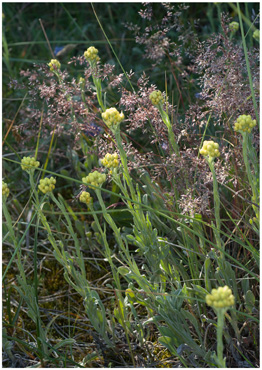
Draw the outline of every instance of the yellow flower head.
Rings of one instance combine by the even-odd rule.
[[[250,133],[254,126],[255,128],[256,124],[256,120],[252,120],[251,116],[249,115],[242,115],[238,117],[237,120],[234,125],[234,130],[238,132],[246,132]]]
[[[116,108],[109,108],[104,112],[102,113],[102,117],[105,123],[109,128],[113,128],[119,125],[122,120],[123,122],[124,116],[124,115],[121,111],[121,113],[118,112]]]
[[[82,202],[88,205],[92,202],[92,197],[91,197],[89,192],[87,192],[83,191],[81,194],[79,200],[80,198],[80,202]]]
[[[98,50],[93,46],[89,47],[84,53],[84,56],[90,64],[95,63],[93,62],[98,62],[100,59],[97,54],[98,54]]]
[[[7,184],[3,181],[2,182],[2,196],[7,198],[9,195],[10,190],[9,189]]]
[[[117,153],[112,154],[107,153],[103,159],[101,161],[102,165],[106,167],[107,168],[114,168],[118,167],[119,164],[118,157]]]
[[[253,34],[253,38],[257,41],[259,42],[260,40],[260,29],[259,31],[258,29],[254,31]]]
[[[54,190],[56,182],[56,179],[52,177],[48,178],[45,178],[40,180],[40,184],[38,186],[39,190],[40,190],[45,194]]]
[[[162,105],[164,101],[164,99],[162,95],[161,91],[158,90],[153,92],[149,95],[149,98],[154,106]]]
[[[220,156],[219,147],[218,143],[216,143],[213,141],[204,141],[203,146],[200,150],[199,152],[204,156],[208,156],[212,158],[218,157]]]
[[[55,71],[59,70],[61,66],[60,62],[56,59],[52,59],[48,65],[50,67],[50,71],[54,72]]]
[[[231,22],[229,25],[229,29],[233,32],[234,32],[238,31],[239,27],[239,23],[237,22]]]
[[[91,185],[99,187],[100,186],[105,182],[106,178],[106,174],[102,174],[97,171],[94,171],[87,176],[83,178],[82,177],[82,182],[88,185]]]
[[[235,304],[235,299],[232,293],[232,290],[227,286],[223,286],[225,287],[220,287],[217,289],[212,289],[211,294],[206,295],[206,304],[214,308],[223,308],[230,307]]]
[[[22,170],[29,171],[39,167],[40,163],[40,162],[35,160],[35,158],[31,157],[23,157],[23,159],[21,161],[21,166]]]

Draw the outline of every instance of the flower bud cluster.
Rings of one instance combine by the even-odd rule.
[[[50,71],[55,72],[53,71],[59,70],[61,66],[60,62],[56,59],[52,59],[48,65],[50,67]]]
[[[232,290],[227,286],[223,286],[225,287],[220,287],[217,289],[212,289],[211,294],[206,295],[206,303],[210,306],[214,308],[225,308],[234,305],[235,299],[232,293]]]
[[[153,92],[149,95],[149,98],[151,101],[153,105],[157,106],[161,104],[163,104],[164,100],[164,99],[162,95],[161,91],[158,90]]]
[[[56,179],[53,177],[49,177],[51,178],[45,178],[40,180],[40,184],[38,186],[39,190],[40,190],[45,194],[54,190],[56,182]]]
[[[218,143],[216,143],[213,141],[204,141],[203,146],[200,150],[199,152],[204,156],[208,156],[213,158],[221,156],[220,155],[220,153],[218,149],[219,147]]]
[[[253,34],[253,38],[257,41],[259,42],[260,40],[260,29],[259,31],[258,29],[254,31]]]
[[[234,21],[229,24],[229,29],[233,32],[234,32],[238,31],[239,27],[239,23]]]
[[[98,62],[100,59],[97,54],[98,54],[98,50],[93,46],[89,47],[84,53],[84,56],[90,64],[94,62]]]
[[[252,120],[251,116],[249,115],[242,115],[238,117],[237,120],[234,125],[234,130],[237,131],[241,131],[250,133],[252,129],[252,128],[256,126],[256,120]]]
[[[40,162],[35,160],[35,158],[31,157],[23,157],[23,159],[21,161],[21,166],[22,170],[29,171],[39,167],[40,163]]]
[[[8,197],[9,196],[9,192],[10,192],[7,184],[3,181],[2,182],[2,196]]]
[[[88,205],[92,202],[92,197],[91,197],[89,192],[87,192],[83,191],[81,194],[79,199],[81,200],[79,201]]]
[[[102,174],[97,171],[94,171],[87,176],[83,178],[82,177],[82,182],[88,185],[93,185],[98,187],[102,185],[105,180],[106,182],[106,174]]]
[[[118,157],[117,153],[112,154],[107,153],[103,159],[101,161],[102,165],[106,167],[107,168],[114,168],[118,167],[119,164]]]
[[[101,114],[104,121],[109,128],[112,128],[118,125],[124,119],[124,115],[121,111],[121,113],[118,112],[116,108],[110,108]]]

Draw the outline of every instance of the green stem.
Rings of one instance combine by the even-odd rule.
[[[180,155],[178,145],[175,139],[175,137],[170,120],[168,115],[164,110],[162,105],[158,105],[158,108],[162,119],[168,130],[168,135],[169,141],[175,154],[178,156]]]
[[[223,309],[218,309],[217,312],[217,354],[216,361],[219,368],[224,368],[226,367],[226,363],[224,359],[223,358],[223,336],[224,318],[225,310]]]
[[[121,137],[120,132],[120,127],[118,126],[114,132],[118,149],[119,149],[121,161],[123,166],[124,173],[124,177],[129,188],[131,193],[131,199],[137,201],[137,198],[135,194],[135,190],[133,186],[132,180],[130,175],[129,172],[127,164],[127,157],[122,145]]]
[[[243,25],[242,18],[244,15],[241,13],[239,3],[237,3],[237,8],[239,19],[239,21],[241,32],[243,47],[245,56],[246,64],[248,75],[250,88],[252,96],[253,104],[255,111],[257,123],[259,129],[259,118],[257,104],[255,97],[255,95],[253,85],[253,81],[248,57],[248,53],[246,43]]]
[[[255,203],[257,200],[257,192],[256,187],[254,183],[254,180],[252,175],[250,166],[248,158],[248,135],[247,133],[243,133],[243,145],[242,143],[243,151],[243,157],[247,173],[249,183],[251,187],[253,195],[255,198]]]
[[[216,230],[214,230],[216,241],[220,250],[224,250],[224,246],[223,244],[222,246],[220,233],[221,229],[220,208],[220,200],[218,186],[214,165],[214,158],[212,157],[208,157],[207,161],[208,161],[209,166],[212,173],[213,181],[213,190],[214,204],[215,212],[216,226]],[[224,253],[220,252],[222,258],[224,257]]]
[[[105,107],[103,103],[102,94],[101,79],[94,77],[94,75],[92,75],[94,84],[95,84],[97,95],[97,99],[100,106],[103,112],[105,112]]]

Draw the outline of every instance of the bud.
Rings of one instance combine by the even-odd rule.
[[[207,156],[211,157],[212,158],[219,157],[220,155],[219,149],[219,145],[213,141],[204,141],[203,146],[200,150],[200,154],[206,157]]]
[[[225,308],[233,306],[235,302],[235,299],[232,293],[232,290],[227,286],[223,286],[225,287],[220,287],[217,289],[212,289],[211,294],[206,295],[206,304],[210,306],[217,309],[220,308]]]
[[[237,120],[234,125],[234,130],[241,133],[246,132],[250,133],[254,126],[255,128],[256,124],[256,120],[252,120],[251,116],[249,115],[242,115],[238,117]]]
[[[54,72],[55,71],[59,70],[61,66],[60,62],[56,59],[52,59],[48,65],[50,67],[50,71]]]
[[[45,194],[54,190],[56,182],[56,179],[52,177],[48,178],[45,178],[40,180],[40,184],[38,186],[39,190],[40,190]]]

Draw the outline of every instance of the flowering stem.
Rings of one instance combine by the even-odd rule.
[[[103,112],[105,112],[105,107],[103,103],[102,94],[101,79],[94,77],[93,73],[92,75],[94,84],[95,84],[97,95],[97,99],[100,106]]]
[[[114,131],[117,145],[120,153],[120,156],[124,171],[124,177],[126,181],[128,186],[129,186],[132,198],[132,199],[136,201],[135,191],[133,185],[132,180],[129,173],[127,163],[127,159],[126,154],[123,148],[121,138],[119,125]]]
[[[168,133],[169,141],[173,149],[175,154],[179,156],[179,149],[175,139],[175,137],[169,117],[165,111],[164,110],[162,105],[158,105],[158,108],[162,119],[168,129]]]
[[[243,15],[240,10],[240,7],[238,2],[237,4],[237,10],[241,32],[243,46],[246,63],[247,70],[248,74],[250,88],[252,96],[253,104],[256,116],[257,124],[259,122],[259,118],[257,104],[254,91],[252,75],[251,76],[251,71],[248,57],[248,53],[246,43],[244,31],[242,19]],[[259,123],[258,127],[259,129]]]
[[[213,188],[214,206],[215,210],[216,228],[215,233],[216,241],[220,250],[220,251],[222,257],[224,257],[224,253],[221,250],[223,249],[224,251],[224,248],[221,243],[220,232],[221,228],[220,211],[220,200],[218,186],[216,175],[214,167],[214,158],[212,157],[208,157],[207,161],[208,161],[209,166],[212,173],[213,181]]]
[[[221,309],[217,309],[217,356],[215,357],[217,364],[219,368],[226,368],[226,362],[224,358],[223,360],[223,334],[224,320],[224,316],[226,311],[225,308],[219,308]]]
[[[248,179],[250,185],[252,190],[253,196],[255,198],[255,202],[257,202],[258,194],[257,195],[257,190],[255,185],[253,176],[252,175],[250,166],[248,158],[248,140],[249,134],[245,132],[243,134],[243,145],[242,143],[243,151],[243,157],[247,173]]]

